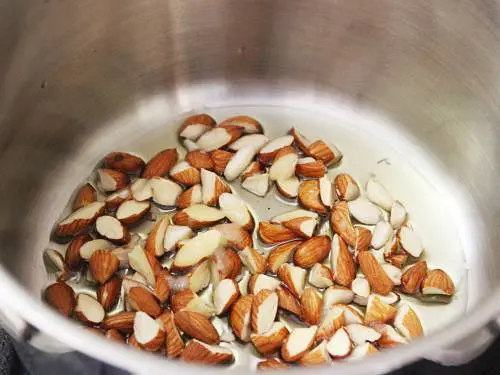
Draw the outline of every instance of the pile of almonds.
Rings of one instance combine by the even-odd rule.
[[[288,368],[292,363],[309,366],[365,357],[385,348],[392,348],[424,334],[417,311],[400,300],[400,292],[424,299],[429,296],[451,297],[455,291],[452,279],[441,269],[430,270],[421,258],[425,247],[408,222],[405,206],[394,198],[376,178],[370,178],[363,192],[356,180],[347,173],[338,173],[331,182],[327,174],[329,168],[339,163],[343,156],[338,149],[321,140],[310,142],[294,128],[289,134],[271,141],[264,135],[261,124],[249,116],[236,116],[218,124],[210,115],[202,114],[186,118],[178,133],[188,154],[181,161],[177,149],[164,149],[146,163],[140,157],[124,152],[113,152],[106,156],[96,174],[96,187],[86,182],[75,195],[70,214],[56,225],[53,238],[60,243],[70,241],[64,255],[55,249],[46,249],[45,256],[57,270],[57,281],[46,288],[44,295],[46,301],[63,315],[73,317],[100,334],[143,350],[202,364],[231,363],[234,359],[235,341],[251,343],[262,360],[258,365],[260,370]],[[246,203],[233,192],[228,182],[239,180],[243,188],[260,197],[267,196],[272,183],[284,199],[297,202],[299,207],[266,221],[257,222]],[[74,293],[70,280],[86,272],[96,287],[95,293]],[[153,220],[146,234],[133,230]],[[332,232],[320,234],[322,225],[328,219]],[[254,231],[264,246],[254,246]],[[124,297],[125,308],[116,309],[117,302]]]

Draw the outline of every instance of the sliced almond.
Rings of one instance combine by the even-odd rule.
[[[349,324],[345,328],[351,339],[353,343],[357,346],[365,343],[366,342],[376,342],[381,336],[381,334],[372,328],[365,326],[361,324]]]
[[[383,269],[389,278],[390,278],[394,285],[399,285],[401,284],[402,272],[399,268],[391,264],[386,263],[381,265]]]
[[[158,257],[162,256],[165,252],[164,245],[165,234],[169,223],[169,216],[164,216],[159,218],[153,226],[146,240],[145,246],[145,250],[154,256]]]
[[[371,291],[370,286],[368,282],[365,278],[361,277],[356,277],[353,281],[351,287],[352,292],[353,290],[354,296],[353,301],[359,305],[366,306],[368,302],[368,298]]]
[[[265,289],[272,291],[275,291],[280,284],[279,280],[273,277],[263,274],[253,274],[250,278],[248,284],[248,290],[249,294],[257,294],[261,291]]]
[[[190,268],[205,259],[209,258],[221,244],[222,237],[219,231],[215,230],[210,230],[206,232],[200,233],[194,238],[184,241],[183,245],[176,254],[172,267],[178,270],[185,270]]]
[[[244,189],[258,196],[264,197],[267,193],[269,188],[269,173],[262,173],[260,174],[255,174],[245,178],[241,185]]]
[[[187,362],[196,363],[204,365],[213,365],[229,363],[234,360],[234,356],[231,350],[218,346],[206,344],[206,343],[193,339],[188,342],[181,355],[181,359]]]
[[[229,145],[228,148],[233,151],[238,151],[244,148],[249,147],[253,147],[257,153],[269,140],[265,135],[261,134],[251,134],[243,136],[234,142]]]
[[[393,229],[391,225],[387,222],[382,220],[376,224],[372,234],[371,241],[371,246],[375,249],[380,249],[392,238],[393,234]]]
[[[266,259],[262,254],[252,247],[247,247],[238,253],[239,256],[243,264],[247,267],[248,271],[252,274],[260,273],[264,273],[266,269]]]
[[[424,249],[422,242],[419,235],[412,229],[406,226],[400,228],[397,233],[397,237],[402,248],[412,256],[418,259],[422,253]]]
[[[225,279],[220,281],[214,290],[213,295],[215,310],[216,315],[221,315],[228,311],[234,302],[238,299],[239,295],[239,291],[238,284],[234,280],[230,279]]]
[[[369,178],[371,179],[367,182],[366,189],[367,198],[372,202],[387,211],[391,211],[394,201],[391,195],[388,191],[379,181],[374,178]]]
[[[136,314],[136,312],[121,312],[111,316],[107,316],[101,324],[101,328],[106,330],[111,329],[116,329],[124,333],[128,333],[132,332],[134,326],[134,322]]]
[[[424,332],[419,318],[415,311],[407,304],[404,304],[399,307],[396,315],[394,321],[394,326],[406,339],[411,340],[418,337],[423,336]]]
[[[297,235],[291,230],[287,228],[280,224],[276,224],[268,222],[263,221],[259,223],[258,233],[260,238],[264,243],[269,244],[277,244],[279,243],[293,240],[298,239],[298,235]]]
[[[197,141],[198,146],[202,149],[206,151],[212,151],[223,147],[239,138],[242,134],[242,129],[238,127],[216,127],[204,133]]]
[[[106,208],[111,209],[111,210],[116,208],[122,203],[125,201],[133,198],[132,192],[130,188],[128,187],[125,188],[111,194],[106,197],[105,202]]]
[[[331,363],[331,358],[326,348],[327,343],[328,342],[324,341],[300,358],[299,363],[300,365],[306,367],[319,366],[323,366]]]
[[[360,191],[359,186],[352,176],[346,173],[341,173],[336,176],[334,181],[334,185],[336,194],[339,199],[345,201],[349,201],[357,199],[360,195]]]
[[[281,348],[281,355],[283,359],[288,362],[294,362],[302,358],[309,350],[312,346],[314,342],[314,338],[317,330],[317,326],[312,326],[307,328],[297,328],[293,329]]]
[[[178,225],[169,225],[166,229],[165,234],[164,241],[163,245],[166,252],[170,252],[175,250],[177,245],[180,241],[185,240],[191,238],[194,234],[190,227],[186,226]]]
[[[153,294],[147,288],[136,286],[129,289],[127,293],[127,299],[128,305],[132,310],[144,312],[154,318],[157,318],[161,313],[161,309],[159,304],[157,300]]]
[[[214,163],[214,166],[213,171],[218,174],[221,175],[223,174],[226,167],[228,163],[234,155],[232,152],[230,152],[222,150],[215,150],[210,153],[210,155]]]
[[[94,187],[89,183],[82,185],[76,194],[73,202],[72,206],[73,212],[83,207],[88,204],[95,202],[97,199],[97,193]]]
[[[399,345],[408,343],[408,341],[402,336],[391,326],[387,324],[372,324],[373,328],[377,330],[381,334],[381,338],[377,342],[378,347],[383,348],[393,348]]]
[[[393,283],[391,279],[384,270],[384,269],[377,261],[370,251],[363,251],[358,256],[358,260],[361,270],[370,284],[371,287],[374,292],[384,295],[386,295],[390,293],[393,287]]]
[[[259,153],[258,158],[261,163],[269,167],[273,162],[278,152],[284,148],[290,146],[293,141],[293,136],[284,136],[272,140],[267,143],[264,147],[262,147]]]
[[[281,265],[289,261],[293,252],[303,241],[297,240],[295,241],[291,241],[277,246],[272,249],[269,253],[267,260],[267,268],[269,272],[276,273]]]
[[[335,359],[342,359],[347,357],[352,352],[353,346],[351,339],[346,329],[343,327],[338,329],[335,333],[329,340],[326,348],[330,355]]]
[[[130,267],[143,276],[147,281],[150,286],[155,286],[155,274],[152,265],[151,265],[146,253],[140,245],[136,245],[133,249],[128,255]]]
[[[239,115],[224,120],[224,121],[217,126],[221,127],[234,126],[242,128],[244,134],[248,134],[263,133],[263,129],[261,124],[255,118],[244,115]]]
[[[276,290],[278,297],[278,307],[295,315],[300,318],[302,313],[302,309],[301,305],[299,301],[291,291],[285,286],[279,286]]]
[[[423,295],[439,295],[452,296],[455,292],[455,286],[451,278],[447,273],[440,269],[433,269],[435,270],[428,271],[421,284],[421,290]]]
[[[329,287],[329,286],[333,285],[333,274],[330,268],[320,263],[315,263],[309,272],[308,282],[312,285],[320,289]]]
[[[238,150],[228,163],[224,171],[224,176],[228,181],[232,181],[239,177],[245,170],[251,162],[257,151],[255,146],[251,145]]]
[[[302,217],[283,222],[283,226],[293,231],[301,237],[308,238],[312,237],[316,229],[318,223],[317,219],[309,217]]]
[[[251,315],[252,304],[254,296],[252,295],[246,295],[248,296],[243,296],[238,299],[233,306],[230,313],[230,317],[229,321],[234,333],[241,341],[245,342],[249,342],[251,338],[251,331],[250,327]]]
[[[309,239],[305,241],[296,248],[293,259],[295,265],[306,269],[311,268],[315,264],[323,261],[328,255],[330,251],[331,245],[331,241],[328,236],[324,235],[325,236],[316,236]]]
[[[290,129],[290,134],[293,136],[295,144],[299,147],[301,151],[307,154],[309,146],[310,146],[311,142],[302,134],[294,128]]]
[[[232,222],[242,227],[244,230],[251,231],[253,230],[255,223],[246,203],[239,197],[233,194],[227,193],[222,193],[219,198],[219,205],[221,209],[227,218]]]
[[[258,174],[265,173],[265,169],[259,161],[252,161],[248,166],[243,172],[240,177],[241,177],[241,181],[243,181],[247,178],[256,174]]]
[[[294,176],[296,164],[297,164],[298,156],[295,150],[292,146],[288,146],[281,149],[275,154],[274,159],[271,166],[269,170],[269,178],[273,181],[284,180]],[[262,163],[266,165],[266,163],[259,159]],[[261,153],[259,156],[263,154]]]
[[[180,311],[175,313],[174,318],[176,326],[187,335],[208,344],[219,344],[220,340],[219,335],[207,317],[200,313],[189,311]]]
[[[222,249],[218,248],[214,253],[211,259],[211,277],[212,283],[216,286],[221,280],[226,279],[234,279],[240,274],[242,266],[240,257],[231,249],[227,248]]]
[[[182,193],[177,197],[176,205],[179,209],[183,209],[193,205],[202,203],[202,189],[200,184],[196,184],[188,189]]]
[[[352,302],[354,297],[354,294],[352,290],[348,288],[336,285],[329,287],[325,290],[323,297],[324,307],[328,309],[338,304],[348,304]]]
[[[117,257],[111,253],[107,251],[103,250],[96,250],[92,255],[89,260],[89,269],[94,279],[97,283],[102,284],[109,280],[114,273],[118,270],[119,266],[119,261]]]
[[[402,203],[398,201],[394,201],[391,208],[390,213],[390,222],[393,228],[396,229],[400,228],[405,222],[406,221],[407,213],[406,209]]]
[[[186,118],[179,129],[179,135],[180,137],[195,141],[202,135],[207,131],[214,127],[215,127],[216,123],[214,119],[207,114],[198,114]]]
[[[269,330],[262,334],[255,333],[251,334],[251,339],[252,343],[256,349],[260,354],[264,356],[272,354],[278,351],[281,347],[283,343],[288,336],[289,332],[285,325],[281,322],[273,322],[271,327]]]
[[[130,190],[132,194],[134,200],[141,202],[148,200],[152,197],[153,193],[148,179],[140,178],[139,178],[130,185]]]
[[[320,194],[320,184],[319,180],[305,180],[300,183],[298,194],[298,203],[303,207],[308,210],[316,212],[320,214],[326,214],[328,211],[328,207],[324,204]]]
[[[170,149],[166,149],[156,154],[146,165],[142,173],[142,177],[148,179],[155,177],[161,177],[167,175],[172,167],[177,163],[178,158],[178,154],[176,149],[172,148]]]
[[[270,290],[264,289],[255,295],[252,302],[251,319],[251,326],[253,331],[258,334],[262,334],[270,330],[275,319],[278,307],[278,295]]]
[[[332,209],[330,217],[330,225],[333,232],[338,234],[349,246],[354,247],[356,242],[356,235],[354,227],[351,221],[350,215],[348,207],[347,202],[340,201],[335,203]]]
[[[200,175],[200,171],[185,161],[181,161],[172,168],[169,173],[172,179],[176,182],[182,185],[187,186],[192,186],[200,183],[201,180]]]
[[[303,268],[297,267],[287,263],[285,263],[279,267],[277,274],[279,278],[297,298],[300,298],[304,290],[306,272]]]
[[[346,244],[342,238],[339,235],[335,234],[332,239],[331,244],[331,264],[332,270],[334,274],[334,281],[338,284],[344,286],[349,287],[354,279],[355,278],[356,270],[355,264],[352,256],[348,249]]]
[[[297,197],[298,195],[299,188],[300,184],[300,180],[295,176],[285,179],[281,179],[277,181],[276,182],[276,186],[279,193],[280,194],[285,198],[289,199],[293,199]]]
[[[348,202],[348,208],[351,215],[358,221],[363,224],[370,225],[374,225],[383,219],[382,213],[380,209],[375,205],[369,201],[361,198]]]
[[[206,205],[198,204],[186,208],[178,212],[173,216],[172,220],[174,224],[182,226],[187,226],[193,229],[199,229],[204,227],[211,226],[223,219],[225,217],[224,213],[220,210]]]
[[[170,207],[175,206],[177,198],[182,192],[182,187],[176,183],[165,178],[159,177],[152,177],[149,182],[152,189],[153,194],[152,198],[154,202],[162,206]]]
[[[202,193],[203,203],[207,205],[214,206],[218,204],[219,198],[223,193],[230,193],[231,190],[227,184],[218,176],[213,172],[203,169],[201,171]]]
[[[117,302],[120,296],[122,281],[121,277],[115,275],[106,282],[100,285],[97,290],[97,299],[104,309],[106,311],[110,311]]]
[[[295,171],[296,175],[299,176],[309,178],[322,178],[325,174],[325,166],[321,160],[317,160],[311,157],[306,157],[298,159]]]
[[[365,324],[380,323],[392,323],[396,315],[397,309],[389,304],[383,302],[379,296],[375,295],[370,295],[367,306],[365,316]]]
[[[348,359],[351,360],[356,360],[364,358],[372,355],[378,353],[378,351],[376,347],[371,343],[367,342],[355,347],[352,352]]]
[[[128,175],[125,173],[111,169],[102,168],[97,170],[98,184],[99,188],[106,192],[114,192],[121,189],[125,188],[130,182]]]
[[[120,204],[116,212],[116,218],[122,223],[126,225],[131,225],[136,223],[143,219],[147,214],[150,210],[151,206],[149,202],[141,202],[133,200],[128,200]]]
[[[318,325],[320,321],[323,302],[321,297],[318,292],[314,289],[309,287],[306,287],[300,299],[300,303],[302,308],[302,312],[301,317],[304,322],[310,325]]]
[[[45,301],[52,307],[64,316],[70,316],[75,308],[76,302],[75,292],[73,290],[69,285],[62,281],[57,282],[52,284],[45,289],[44,294]]]
[[[182,352],[184,348],[184,343],[176,326],[174,320],[174,314],[170,311],[165,311],[159,316],[158,320],[162,322],[165,331],[166,337],[166,353],[167,357],[171,358],[175,358],[179,356]]]
[[[148,351],[156,351],[164,344],[165,340],[165,332],[162,323],[156,320],[155,320],[145,313],[140,311],[135,314],[134,325],[134,334],[135,338],[141,347]]]
[[[68,236],[75,236],[89,229],[94,223],[98,217],[104,213],[105,203],[103,202],[93,202],[77,210],[72,213],[58,224],[55,231],[56,235],[63,237]]]
[[[103,239],[95,239],[97,240],[92,240],[85,243],[80,247],[80,254],[81,258],[85,260],[89,260],[91,256],[95,251],[100,250],[107,250],[111,249],[115,247],[110,241]]]
[[[333,307],[328,309],[326,314],[321,323],[318,329],[315,340],[319,342],[323,340],[329,340],[337,330],[344,326],[344,309],[338,306]]]

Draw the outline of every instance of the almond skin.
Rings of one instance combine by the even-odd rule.
[[[295,171],[296,175],[299,176],[309,178],[322,178],[325,174],[325,167],[324,163],[320,160],[315,160],[310,162],[304,163],[297,163]]]
[[[273,333],[255,334],[251,334],[251,341],[255,348],[261,355],[266,356],[274,353],[278,351],[281,347],[284,341],[287,337],[289,333],[288,329],[284,326],[273,332],[273,329],[269,330]]]
[[[107,167],[118,171],[131,174],[138,173],[144,168],[145,164],[144,160],[137,156],[124,152],[111,152],[104,158],[104,162]]]
[[[275,244],[279,243],[293,240],[298,239],[298,236],[291,230],[285,227],[280,224],[276,224],[268,222],[260,222],[258,230],[259,236],[262,241],[267,244]]]
[[[257,364],[257,369],[260,371],[276,371],[288,369],[292,366],[279,360],[275,358],[271,358],[266,360],[262,361]]]
[[[447,273],[440,269],[436,269],[428,272],[422,281],[421,290],[423,294],[439,294],[448,296],[452,296],[455,292],[455,286],[452,280]]]
[[[220,340],[217,332],[209,320],[203,315],[199,313],[187,311],[180,311],[174,314],[175,325],[186,334],[208,344],[219,344]]]
[[[254,297],[252,302],[251,319],[251,324],[252,330],[258,334],[262,334],[268,331],[271,327],[271,325],[275,318],[277,310],[277,306],[278,298],[275,292],[265,289],[264,289],[257,293]],[[267,313],[260,310],[261,305],[268,299],[273,299],[276,303],[274,311],[271,311]],[[267,314],[263,317],[269,319],[269,326],[265,327],[260,326],[259,323],[262,314]]]
[[[178,154],[176,148],[172,148],[161,151],[157,154],[146,164],[142,173],[142,177],[148,179],[154,177],[160,177],[168,175],[171,168],[177,163],[178,159]]]
[[[98,250],[94,252],[89,260],[89,265],[90,271],[95,280],[100,284],[102,284],[109,280],[114,273],[118,270],[120,262],[116,256],[110,252],[105,250]]]
[[[335,177],[334,182],[334,187],[338,198],[343,201],[349,201],[357,198],[360,193],[359,186],[355,180],[349,174],[345,173],[341,173]]]
[[[154,318],[157,318],[161,313],[161,309],[159,304],[153,294],[146,289],[142,287],[132,287],[128,292],[128,300],[130,307],[135,310],[144,312]]]
[[[208,170],[213,171],[215,167],[215,164],[211,157],[210,153],[202,150],[195,150],[191,151],[186,155],[185,160],[188,163],[193,167],[199,169],[204,169]]]
[[[243,132],[246,134],[252,134],[263,133],[263,129],[261,124],[254,118],[244,115],[239,115],[224,120],[223,122],[218,125],[218,127],[222,127],[235,126],[242,128]]]
[[[119,342],[124,343],[125,343],[125,339],[121,333],[116,329],[110,329],[106,331],[105,336],[108,339]]]
[[[75,236],[89,230],[91,226],[95,223],[96,219],[104,213],[105,207],[105,203],[101,202],[94,202],[77,210],[70,215],[62,221],[56,226],[55,232],[56,236],[60,237]],[[92,217],[83,219],[78,217],[80,212],[87,209],[93,204],[93,213]]]
[[[402,292],[410,294],[418,293],[421,284],[425,277],[427,273],[427,265],[426,261],[419,261],[414,265],[403,273],[401,280],[401,284],[400,288]]]
[[[75,211],[84,206],[97,200],[97,194],[95,189],[90,183],[86,183],[80,188],[75,197],[73,203],[72,207],[73,211]]]
[[[365,276],[369,283],[373,291],[377,293],[382,295],[386,295],[390,293],[393,287],[393,283],[389,277],[381,266],[377,261],[371,252],[367,251],[362,251],[358,256],[358,260],[361,270]]]
[[[352,282],[356,275],[356,267],[352,256],[348,249],[346,244],[344,240],[340,236],[336,235],[332,241],[332,255],[331,260],[332,264],[332,268],[334,275],[334,279],[335,283],[345,287],[350,287]],[[338,241],[338,254],[336,258],[334,256],[333,245],[336,246],[335,241]]]
[[[192,290],[188,289],[185,289],[173,295],[171,299],[171,306],[172,310],[174,313],[182,310],[187,307],[188,303],[193,299],[198,297]]]
[[[82,245],[91,240],[91,237],[87,235],[81,235],[74,238],[69,244],[66,250],[65,257],[65,262],[68,268],[73,271],[79,270],[83,263],[83,260],[80,255],[80,249]]]
[[[267,268],[269,272],[276,273],[279,267],[290,259],[293,252],[299,245],[303,243],[303,241],[297,240],[295,241],[291,241],[277,246],[272,249],[269,254],[267,258]]]
[[[332,210],[330,218],[330,224],[333,232],[338,234],[350,247],[355,247],[356,243],[356,235],[355,230],[352,224],[348,207],[346,202],[341,201],[335,203]]]
[[[293,259],[294,260],[294,264],[300,267],[308,269],[314,266],[314,264],[322,262],[329,254],[331,245],[331,241],[329,237],[325,235],[326,236],[317,236],[305,241],[296,248]]]
[[[71,287],[67,284],[65,282],[59,281],[47,287],[44,293],[45,300],[48,304],[54,308],[61,314],[65,316],[70,316],[75,308],[76,302],[76,298],[75,293]]]
[[[327,166],[340,160],[341,156],[340,154],[335,154],[333,150],[322,140],[315,140],[307,149],[307,154],[310,156],[320,160]]]
[[[299,187],[298,196],[298,203],[303,207],[309,210],[316,212],[320,214],[324,214],[328,213],[328,207],[323,204],[321,200],[320,191],[320,185],[319,180],[303,180]]]
[[[198,114],[190,116],[184,120],[179,129],[179,135],[183,137],[182,132],[192,125],[202,125],[208,130],[216,126],[216,122],[210,115],[206,114],[202,113],[204,114]],[[199,138],[200,134],[193,138]]]
[[[303,321],[310,325],[317,325],[320,321],[323,304],[321,296],[313,288],[307,287],[304,291],[300,299],[300,303],[302,308],[302,312],[301,317]]]
[[[121,277],[117,275],[111,277],[108,281],[98,287],[97,292],[97,299],[103,307],[105,311],[109,311],[116,303],[119,299],[122,281]]]
[[[166,335],[166,351],[167,357],[171,358],[175,358],[181,355],[184,348],[184,343],[176,326],[174,322],[174,314],[170,311],[166,311],[160,315],[159,319],[162,321]]]
[[[236,301],[231,310],[229,320],[232,329],[234,334],[242,341],[246,342],[250,341],[250,319],[252,304],[254,296],[252,295],[245,295],[247,296],[242,296]]]
[[[223,174],[225,169],[227,165],[234,155],[234,153],[218,149],[211,152],[210,155],[214,163],[213,171],[218,174],[221,175]]]
[[[276,289],[278,296],[278,306],[284,310],[294,314],[300,318],[302,313],[302,308],[300,303],[294,295],[290,292],[286,286],[281,286]]]
[[[187,362],[196,363],[203,365],[214,365],[228,363],[233,361],[233,355],[228,349],[224,348],[223,351],[216,351],[212,348],[205,345],[201,342],[197,340],[193,339],[188,342],[186,346],[181,355],[181,359]]]
[[[106,330],[111,329],[116,329],[124,333],[128,333],[133,330],[134,322],[136,312],[122,312],[106,318],[101,324],[101,328]]]

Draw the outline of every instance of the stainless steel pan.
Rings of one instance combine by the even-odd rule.
[[[384,353],[366,361],[336,366],[337,372],[347,374],[381,372],[425,356],[448,362],[463,360],[480,350],[492,336],[484,329],[500,312],[500,254],[496,246],[500,243],[500,177],[500,108],[499,104],[500,50],[499,3],[492,1],[421,0],[410,2],[376,1],[277,0],[271,1],[220,0],[216,1],[114,0],[99,1],[7,0],[0,5],[0,79],[2,90],[0,96],[0,229],[0,300],[5,321],[19,332],[27,323],[74,349],[135,372],[207,371],[137,353],[92,335],[53,313],[38,300],[46,279],[41,254],[53,224],[78,181],[90,172],[100,155],[132,135],[137,138],[184,112],[207,106],[226,104],[276,104],[319,110],[340,97],[355,110],[363,107],[389,120],[413,140],[413,145],[424,149],[450,182],[450,196],[461,197],[460,234],[466,252],[469,298],[467,314],[443,330],[403,348]],[[94,139],[113,130],[115,136],[96,143]]]

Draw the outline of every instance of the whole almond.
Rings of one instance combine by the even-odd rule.
[[[111,152],[104,158],[105,165],[112,169],[122,172],[127,173],[138,173],[144,168],[145,164],[144,160],[137,156],[124,152]]]
[[[418,292],[421,284],[425,277],[427,273],[427,265],[426,261],[419,261],[412,266],[403,273],[401,280],[401,291],[409,294],[413,294]]]
[[[296,248],[293,259],[294,260],[294,264],[300,267],[308,269],[314,266],[314,264],[322,262],[329,254],[331,245],[331,241],[329,237],[325,235],[321,236],[315,236],[310,239],[305,241]]]
[[[209,320],[205,316],[200,313],[185,311],[180,311],[174,314],[175,325],[186,334],[208,344],[217,344],[220,342],[219,335]]]
[[[370,251],[362,251],[358,256],[358,260],[361,270],[365,276],[369,283],[373,291],[382,295],[387,295],[391,291],[393,287],[393,283],[389,277],[373,255]]]
[[[176,148],[172,148],[161,151],[157,154],[146,164],[142,173],[142,177],[149,179],[153,177],[159,177],[166,176],[169,172],[172,167],[177,163],[178,158],[178,154]]]
[[[103,307],[105,311],[108,311],[115,305],[119,298],[121,289],[122,281],[121,277],[115,275],[103,284],[99,285],[97,292],[97,299]]]
[[[75,211],[84,206],[91,203],[95,202],[97,199],[97,194],[95,189],[90,183],[86,183],[79,189],[74,199],[72,207],[73,211]]]
[[[44,296],[47,303],[54,308],[61,314],[65,316],[70,316],[74,309],[76,304],[76,300],[75,293],[71,287],[67,284],[65,282],[59,281],[47,287],[44,293]]]

